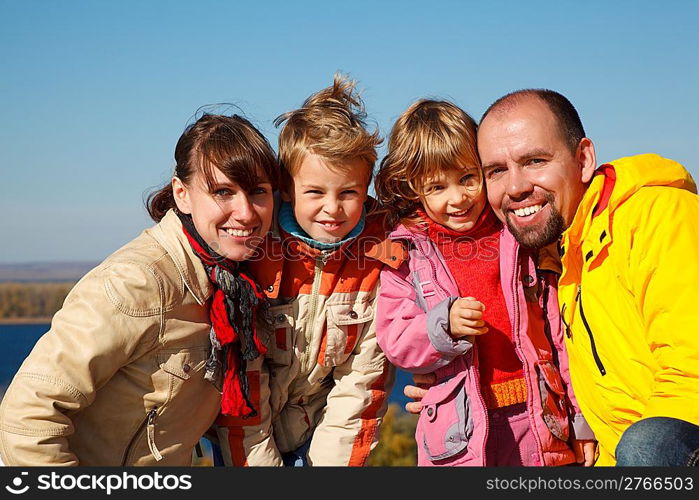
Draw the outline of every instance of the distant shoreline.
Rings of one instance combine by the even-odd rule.
[[[52,317],[38,317],[34,318],[0,318],[0,325],[12,325],[35,324],[50,324],[52,320]]]

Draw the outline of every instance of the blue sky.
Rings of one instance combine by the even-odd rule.
[[[601,161],[644,152],[655,152],[682,162],[696,178],[699,174],[699,57],[699,2],[693,1],[430,1],[261,2],[207,1],[0,1],[0,103],[2,111],[0,171],[0,263],[63,260],[101,260],[151,224],[141,203],[145,192],[167,181],[174,165],[172,156],[176,140],[199,106],[221,102],[237,104],[275,145],[278,132],[271,123],[278,114],[298,107],[307,95],[329,84],[335,71],[347,72],[360,83],[369,115],[385,136],[396,118],[415,98],[448,97],[477,118],[495,98],[520,87],[548,87],[562,92],[576,105]]]

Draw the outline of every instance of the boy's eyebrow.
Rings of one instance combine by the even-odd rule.
[[[310,188],[311,189],[317,189],[322,190],[326,189],[326,187],[313,184],[304,184],[303,183],[302,188],[306,189]],[[346,190],[344,189],[354,188],[362,186],[362,184],[358,182],[352,184],[341,186],[341,189]]]

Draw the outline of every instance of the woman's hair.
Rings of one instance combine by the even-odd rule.
[[[391,131],[388,146],[388,153],[381,162],[375,181],[375,189],[378,201],[388,209],[388,223],[392,227],[401,222],[410,224],[415,222],[417,209],[422,206],[419,200],[425,181],[442,171],[470,166],[480,166],[476,145],[477,124],[470,115],[451,102],[438,100],[419,100],[410,106],[396,121]]]
[[[277,117],[274,122],[276,126],[284,125],[279,136],[279,154],[284,182],[287,186],[308,153],[319,155],[333,167],[343,169],[343,163],[359,159],[367,165],[367,182],[370,182],[377,157],[376,148],[382,141],[377,130],[370,134],[366,128],[366,115],[363,102],[355,90],[355,82],[337,73],[332,85],[317,92],[306,99],[301,108],[283,114]]]
[[[275,190],[279,186],[279,170],[276,156],[267,140],[248,120],[238,115],[230,115],[204,114],[201,118],[187,127],[179,139],[175,148],[175,175],[185,184],[189,184],[197,170],[201,171],[209,189],[214,185],[214,168],[218,168],[224,175],[247,191],[251,191],[261,182],[270,182]],[[158,223],[169,209],[176,207],[171,182],[162,188],[151,193],[146,199],[146,207],[152,219]],[[264,172],[264,178],[260,178],[258,168]]]

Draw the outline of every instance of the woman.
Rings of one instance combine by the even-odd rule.
[[[0,456],[5,465],[191,465],[192,449],[214,420],[223,404],[223,413],[245,417],[255,412],[248,399],[245,363],[265,351],[254,329],[256,313],[264,301],[256,285],[239,269],[239,263],[251,257],[269,229],[273,210],[273,189],[277,188],[278,165],[269,143],[247,120],[238,116],[205,115],[184,131],[175,148],[176,171],[171,183],[148,198],[148,211],[157,224],[107,258],[78,282],[53,320],[51,328],[38,342],[17,373],[0,406]]]

